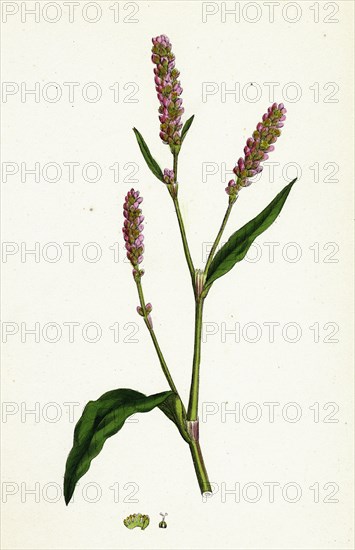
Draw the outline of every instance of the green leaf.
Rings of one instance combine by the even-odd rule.
[[[66,504],[68,504],[73,494],[77,482],[89,469],[92,460],[100,453],[106,440],[120,430],[128,417],[138,412],[149,412],[154,408],[163,404],[165,400],[171,396],[174,392],[168,391],[148,396],[130,389],[116,389],[103,394],[99,399],[87,403],[74,431],[74,442],[66,463],[64,482],[64,495]]]
[[[194,116],[196,115],[192,115],[185,123],[182,129],[181,138],[181,143],[183,142],[186,136],[186,135],[190,128],[194,119]]]
[[[152,156],[148,147],[143,137],[137,129],[133,128],[137,141],[143,156],[149,168],[156,177],[164,183],[163,173],[159,165]]]
[[[288,196],[291,189],[297,178],[296,178],[282,190],[266,208],[256,217],[234,233],[220,250],[216,254],[209,268],[206,281],[206,289],[217,279],[225,274],[233,268],[235,264],[243,259],[254,240],[270,226],[275,220],[279,214]]]
[[[183,404],[180,398],[177,394],[173,393],[162,403],[158,406],[164,413],[177,427],[181,435],[186,442],[190,444],[190,437],[187,431],[186,424],[186,412]]]

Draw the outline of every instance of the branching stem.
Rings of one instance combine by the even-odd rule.
[[[173,197],[173,200],[177,217],[181,236],[183,245],[184,252],[186,260],[189,270],[193,286],[194,286],[195,270],[190,251],[188,243],[185,229],[178,198],[177,195]],[[177,184],[178,158],[178,153],[173,153],[173,166],[175,182]]]
[[[189,402],[187,415],[188,421],[196,421],[198,417],[199,382],[199,377],[201,354],[201,346],[202,324],[203,306],[204,300],[197,296],[195,306],[195,323],[194,346],[194,351],[191,382]]]
[[[147,311],[142,287],[141,280],[137,278],[135,280],[137,287],[139,297],[140,305],[142,309],[144,321],[148,329],[159,359],[163,372],[172,391],[179,395],[162,352],[160,347]]]
[[[208,270],[210,266],[214,256],[217,248],[219,244],[231,212],[233,206],[236,199],[234,200],[230,200],[226,211],[220,228],[212,247],[209,254],[206,264],[205,269],[205,273],[207,277]]]

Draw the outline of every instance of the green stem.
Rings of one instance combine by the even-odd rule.
[[[195,270],[193,262],[191,256],[184,226],[182,215],[180,209],[178,198],[174,196],[173,200],[177,216],[180,231],[182,239],[185,256],[188,266],[193,286],[194,284],[195,274]]]
[[[235,199],[231,201],[230,201],[222,222],[221,226],[218,233],[211,250],[208,257],[205,268],[205,273],[207,276],[208,270],[209,268],[214,256],[216,250],[218,246],[226,225],[230,214],[234,203],[236,199]]]
[[[187,241],[186,233],[184,224],[184,220],[182,218],[179,202],[177,195],[177,181],[178,159],[179,153],[173,153],[174,162],[173,166],[176,189],[175,193],[171,195],[174,203],[176,215],[179,223],[179,227],[186,260],[189,269],[193,287],[195,288],[195,270],[193,262],[191,256],[188,242]]]
[[[177,194],[177,190],[178,188],[177,183],[178,161],[178,153],[174,151],[173,156],[173,166],[175,185],[176,187],[174,193],[170,192],[174,204],[179,226],[185,256],[189,270],[192,282],[194,288],[195,273],[195,269],[190,252],[185,229],[183,220],[178,199]]]
[[[178,164],[178,153],[174,152],[176,153],[173,153],[173,164],[174,178],[175,182],[177,182],[177,178]]]
[[[195,322],[194,352],[192,374],[188,411],[187,416],[188,420],[198,420],[199,378],[201,354],[201,344],[202,324],[203,306],[204,300],[207,294],[202,291],[202,294],[198,295],[196,292]],[[204,275],[206,279],[208,271],[230,215],[233,205],[237,198],[233,198],[229,203],[220,228],[209,255],[206,264]]]
[[[195,469],[196,474],[201,492],[203,494],[207,492],[211,493],[212,491],[208,476],[204,462],[200,446],[198,441],[192,441],[190,444],[190,450],[192,457]]]
[[[194,351],[192,377],[191,384],[189,404],[187,416],[187,424],[191,440],[189,444],[196,475],[199,485],[202,494],[207,493],[211,493],[212,491],[202,454],[201,448],[199,443],[198,426],[198,403],[199,381],[199,374],[201,347],[202,321],[203,299],[198,294],[195,285],[195,270],[188,244],[182,216],[176,190],[176,194],[172,196],[176,212],[183,244],[184,251],[190,274],[194,291],[196,303],[195,320],[195,328]],[[175,182],[177,186],[178,157],[178,153],[174,152],[173,157],[174,161],[173,166]]]
[[[196,297],[195,314],[195,324],[194,347],[194,351],[190,392],[187,416],[188,420],[193,421],[198,420],[198,409],[199,387],[199,376],[201,353],[202,318],[203,310],[203,305],[204,299],[200,297]]]
[[[143,313],[144,321],[148,329],[155,348],[163,371],[169,385],[172,391],[179,395],[165,360],[162,352],[158,343],[155,333],[148,317],[148,313],[146,309],[145,301],[142,287],[140,279],[136,279],[136,283],[139,297],[140,303]]]

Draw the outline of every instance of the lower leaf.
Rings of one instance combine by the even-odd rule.
[[[107,392],[95,401],[88,402],[75,428],[73,446],[67,458],[64,480],[64,494],[66,505],[70,501],[75,489],[76,484],[81,477],[89,470],[91,462],[101,451],[106,440],[120,430],[128,417],[138,412],[148,412],[157,407],[161,407],[165,401],[175,395],[171,390],[149,396],[130,389],[117,389]]]

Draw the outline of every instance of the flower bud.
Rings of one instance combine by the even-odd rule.
[[[165,169],[164,170],[164,180],[166,184],[171,184],[172,186],[175,182],[175,175],[173,170]]]

